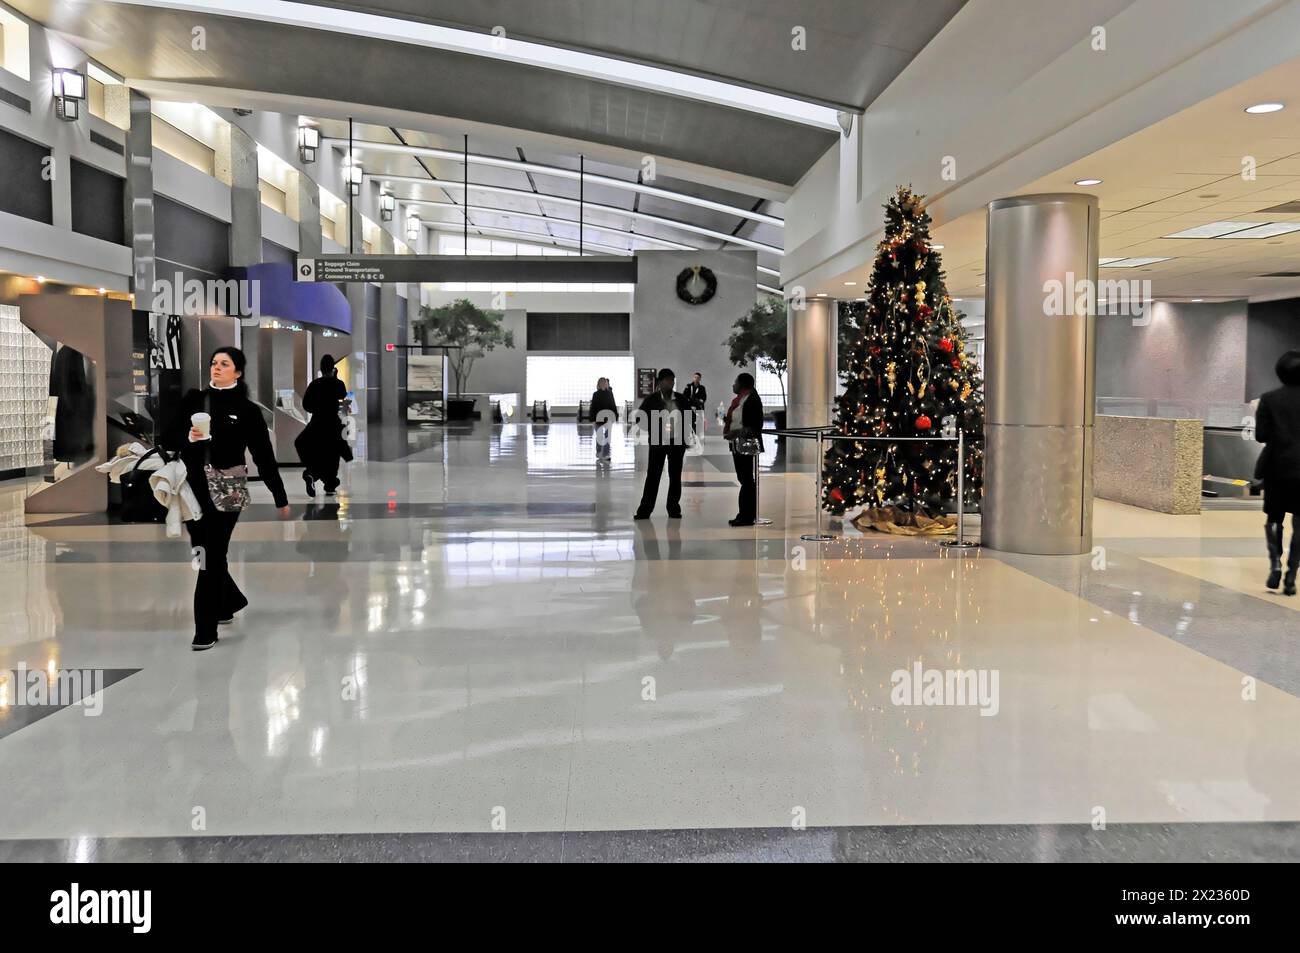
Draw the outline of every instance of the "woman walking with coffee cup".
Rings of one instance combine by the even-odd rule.
[[[240,513],[249,500],[245,455],[250,452],[266,485],[271,492],[281,519],[289,516],[288,502],[262,413],[250,400],[242,377],[247,359],[237,347],[222,347],[214,350],[210,363],[210,386],[203,390],[192,390],[185,395],[175,420],[161,441],[166,448],[180,453],[187,470],[187,480],[199,502],[202,517],[186,523],[198,563],[198,576],[194,596],[195,633],[192,648],[200,651],[216,645],[218,625],[232,623],[234,615],[249,604],[230,575],[228,565],[229,544]]]

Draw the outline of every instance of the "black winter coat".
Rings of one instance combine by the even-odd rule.
[[[288,501],[275,458],[265,420],[257,406],[248,398],[241,387],[227,390],[191,390],[184,397],[174,419],[164,432],[160,441],[165,449],[179,452],[187,470],[187,480],[205,511],[211,506],[204,470],[210,449],[210,462],[215,468],[223,469],[246,464],[246,453],[251,453],[260,477],[272,494],[277,507],[288,506]],[[188,438],[193,413],[204,412],[211,414],[211,440],[191,443]]]
[[[1266,483],[1270,481],[1300,481],[1300,386],[1284,386],[1263,394],[1256,413],[1256,441],[1266,444],[1256,475]]]

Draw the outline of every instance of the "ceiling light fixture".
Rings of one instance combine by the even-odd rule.
[[[406,227],[408,240],[412,242],[418,241],[420,235],[421,225],[421,221],[418,215],[412,214],[407,218]]]
[[[55,102],[56,116],[62,121],[76,122],[80,114],[80,103],[86,99],[86,76],[75,69],[57,68],[52,70],[52,91]]]
[[[1246,107],[1244,111],[1249,114],[1266,114],[1280,111],[1285,108],[1284,104],[1275,102],[1257,103],[1256,104]]]
[[[849,286],[856,286],[858,282],[854,281],[846,281],[845,280],[844,285]]]
[[[298,144],[300,160],[305,164],[313,164],[316,160],[316,154],[320,144],[320,130],[305,119],[300,119],[298,130]]]
[[[393,220],[395,209],[395,199],[391,192],[383,191],[380,196],[381,214],[381,220],[384,222],[389,222]]]
[[[1084,187],[1102,184],[1103,180],[1099,178],[1085,178],[1074,181],[1074,185]]]

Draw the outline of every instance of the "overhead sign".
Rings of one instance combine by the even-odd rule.
[[[637,260],[632,256],[519,256],[397,255],[327,255],[314,258],[298,258],[295,273],[299,282],[360,282],[383,283],[468,282],[548,282],[635,283],[637,275]]]

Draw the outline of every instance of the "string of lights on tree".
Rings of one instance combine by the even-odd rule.
[[[886,206],[885,236],[879,244],[863,312],[856,316],[856,332],[841,373],[845,391],[838,397],[835,424],[839,435],[880,437],[922,437],[963,432],[965,441],[965,505],[968,511],[978,508],[983,474],[983,382],[977,364],[966,354],[967,336],[946,289],[941,257],[930,243],[930,219],[920,196],[902,187]],[[851,509],[895,505],[912,512],[941,513],[957,496],[957,443],[926,441],[877,442],[834,440],[825,454],[822,493],[824,508],[838,516]]]

